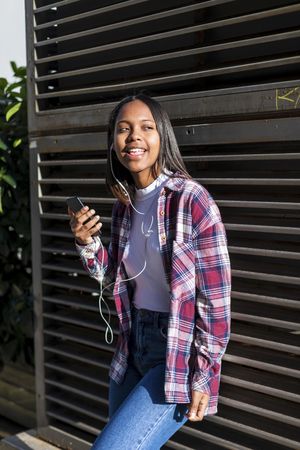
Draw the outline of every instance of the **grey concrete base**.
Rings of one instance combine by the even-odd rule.
[[[54,450],[58,450],[58,447],[52,445],[36,437],[36,430],[29,430],[24,432],[19,433],[16,435],[7,437],[3,439],[0,443],[0,450]]]
[[[6,437],[0,441],[0,450],[60,450],[90,450],[92,443],[74,436],[63,430],[51,425],[21,432],[13,436]],[[59,447],[55,445],[59,442]]]

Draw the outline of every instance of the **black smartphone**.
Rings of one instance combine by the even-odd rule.
[[[66,202],[69,207],[74,213],[78,212],[85,206],[82,202],[79,197],[75,196],[66,199]]]

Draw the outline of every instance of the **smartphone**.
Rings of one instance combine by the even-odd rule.
[[[69,207],[74,213],[78,212],[85,206],[82,202],[79,197],[75,196],[66,199],[66,202]]]

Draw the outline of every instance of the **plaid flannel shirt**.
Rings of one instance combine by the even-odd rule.
[[[170,290],[170,308],[167,343],[165,378],[165,400],[169,403],[189,403],[191,399],[191,389],[209,394],[210,400],[205,414],[215,414],[217,409],[221,364],[221,360],[229,339],[230,319],[231,270],[225,229],[217,206],[212,197],[206,189],[194,180],[182,178],[179,172],[169,179],[160,192],[157,211],[159,243],[166,277]],[[100,244],[100,238],[94,238],[94,242],[85,246],[76,245],[83,264],[90,275],[98,281],[102,280],[104,286],[114,282],[113,292],[120,328],[116,349],[110,368],[110,376],[116,383],[121,383],[127,370],[128,346],[131,324],[131,304],[128,283],[123,282],[127,277],[122,258],[129,236],[132,208],[118,201],[114,204],[112,216],[111,239],[108,250]],[[103,266],[99,263],[103,260]]]

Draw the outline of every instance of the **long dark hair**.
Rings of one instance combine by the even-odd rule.
[[[110,115],[108,127],[107,141],[108,151],[106,179],[106,186],[112,193],[116,197],[124,204],[128,204],[128,198],[116,180],[112,172],[111,165],[113,165],[113,171],[117,179],[123,184],[131,198],[134,198],[135,187],[133,178],[129,170],[124,167],[119,161],[114,151],[110,151],[113,141],[115,126],[117,117],[122,107],[126,104],[135,100],[139,100],[146,104],[149,108],[155,121],[158,133],[160,137],[160,150],[157,162],[163,173],[165,168],[173,172],[180,172],[176,175],[190,179],[192,178],[187,171],[180,152],[168,114],[164,109],[159,102],[147,95],[140,93],[140,94],[128,96],[122,99],[115,107]],[[158,175],[156,169],[156,162],[151,169],[151,174],[155,180]]]

